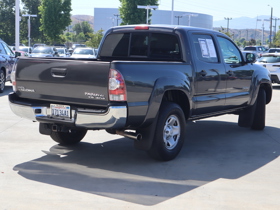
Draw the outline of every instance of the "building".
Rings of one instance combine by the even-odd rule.
[[[205,28],[209,29],[213,29],[213,16],[205,14],[189,12],[181,11],[173,11],[174,18],[173,19],[173,25],[181,25]],[[121,21],[118,8],[94,8],[94,31],[96,32],[101,29],[105,31],[114,26],[120,25]],[[163,10],[152,10],[151,24],[171,24],[171,11]]]

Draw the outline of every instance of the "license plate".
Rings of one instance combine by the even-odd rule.
[[[69,105],[62,105],[56,104],[52,104],[50,105],[51,111],[51,115],[52,117],[61,118],[70,118],[71,116],[71,110]]]

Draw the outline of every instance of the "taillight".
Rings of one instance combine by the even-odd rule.
[[[110,69],[109,76],[109,81],[108,85],[109,93],[109,99],[112,101],[125,101],[127,100],[126,87],[124,80],[121,74],[121,73],[114,69]]]
[[[11,74],[10,78],[11,76],[11,80],[14,93],[16,90],[16,70],[17,64],[16,62],[13,66]]]

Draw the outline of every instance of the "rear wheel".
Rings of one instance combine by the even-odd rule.
[[[251,129],[258,130],[263,130],[265,128],[265,124],[266,106],[266,93],[264,89],[260,89],[258,95],[256,102],[255,112],[254,113],[253,122],[251,128]]]
[[[0,72],[0,93],[2,93],[4,91],[5,85],[6,80],[4,71],[1,69]]]
[[[174,103],[164,102],[161,107],[159,111],[159,115],[154,137],[153,142],[151,148],[146,152],[153,158],[159,160],[166,161],[174,159],[179,153],[183,145],[184,140],[185,136],[186,123],[185,121],[184,114],[180,106]]]
[[[84,137],[86,135],[87,131],[88,130],[83,130],[69,129],[68,132],[57,132],[53,131],[50,136],[53,140],[61,145],[71,145],[79,143]]]

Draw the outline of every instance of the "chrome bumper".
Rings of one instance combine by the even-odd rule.
[[[110,106],[106,112],[102,112],[91,109],[82,109],[72,110],[72,118],[67,120],[59,119],[50,117],[51,111],[49,107],[29,106],[22,105],[13,103],[10,102],[10,107],[13,112],[20,117],[28,119],[35,121],[43,122],[56,123],[66,123],[73,124],[78,127],[81,127],[91,129],[105,129],[109,128],[116,129],[125,127],[127,116],[127,106]]]

